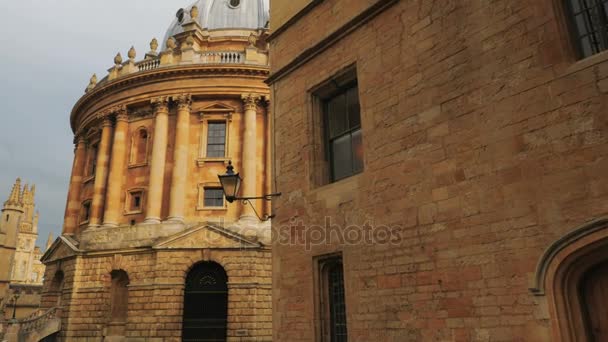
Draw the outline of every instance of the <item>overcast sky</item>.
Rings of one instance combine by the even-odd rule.
[[[21,177],[23,182],[35,183],[37,187],[36,201],[40,216],[38,244],[43,248],[49,232],[57,236],[61,230],[73,155],[73,134],[69,126],[69,115],[74,104],[82,96],[92,74],[97,73],[99,79],[103,78],[113,63],[113,58],[119,51],[125,59],[129,48],[134,45],[140,60],[149,49],[149,42],[154,37],[161,41],[177,10],[190,4],[195,0],[18,0],[0,0],[0,94],[1,98],[0,121],[0,205],[7,199],[15,178]]]

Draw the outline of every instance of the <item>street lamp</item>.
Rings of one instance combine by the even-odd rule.
[[[234,168],[231,161],[229,161],[225,175],[218,175],[226,200],[230,203],[234,202],[236,200],[241,200],[243,204],[247,204],[251,206],[258,219],[262,221],[266,221],[274,217],[276,215],[265,215],[261,218],[250,201],[253,200],[260,200],[271,201],[273,197],[277,197],[281,195],[280,192],[268,194],[257,197],[239,197],[238,194],[242,180],[239,174],[234,172]]]
[[[20,292],[16,292],[14,295],[13,304],[13,312],[12,319],[15,320],[16,320],[16,316],[17,302],[20,296]]]

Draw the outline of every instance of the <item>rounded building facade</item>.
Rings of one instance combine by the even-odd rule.
[[[271,121],[268,114],[269,90],[264,81],[269,73],[267,47],[268,1],[200,0],[191,6],[178,10],[164,41],[151,40],[149,51],[139,60],[138,52],[131,48],[125,59],[118,53],[107,76],[98,81],[94,74],[84,96],[74,105],[70,120],[75,137],[75,151],[62,235],[42,258],[47,266],[42,306],[46,309],[60,308],[61,329],[55,333],[63,340],[188,341],[258,341],[271,340],[271,295],[270,224],[259,219],[271,213],[269,203],[227,203],[218,180],[230,162],[243,178],[240,196],[259,196],[271,192]]]

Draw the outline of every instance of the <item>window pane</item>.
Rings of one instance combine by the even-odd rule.
[[[358,86],[350,89],[347,93],[348,117],[349,115],[349,128],[352,129],[360,126],[360,107],[359,103]]]
[[[208,188],[204,190],[204,206],[207,207],[223,207],[223,193],[222,189],[216,188]]]
[[[329,268],[328,273],[328,281],[330,312],[331,334],[331,342],[347,342],[347,330],[344,283],[343,268],[341,262]]]
[[[582,53],[585,57],[589,56],[593,54],[591,45],[588,37],[585,37],[581,39],[581,43]]]
[[[578,13],[581,9],[580,4],[580,0],[570,0],[571,5],[574,13]]]
[[[350,134],[348,134],[336,139],[332,143],[332,160],[333,180],[338,180],[349,176],[353,174],[352,165],[352,153],[351,138]]]
[[[346,113],[347,115],[346,102],[346,94],[342,94],[335,97],[328,101],[327,106],[327,111],[329,127],[329,135],[331,139],[343,133],[347,130],[347,120]]]
[[[207,151],[206,156],[211,158],[224,157],[225,155],[226,124],[225,122],[217,122],[208,124],[207,145]]]
[[[362,134],[360,129],[352,133],[352,142],[353,164],[353,173],[360,173],[363,169],[363,151]]]

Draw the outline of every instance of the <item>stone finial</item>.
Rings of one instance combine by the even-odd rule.
[[[176,41],[174,37],[171,37],[167,40],[166,44],[167,50],[171,50],[175,49],[176,45]]]
[[[120,52],[115,56],[114,61],[115,65],[118,66],[122,64],[123,60],[121,55]]]
[[[192,6],[192,8],[190,10],[190,14],[192,21],[196,21],[198,20],[199,10],[197,6]]]
[[[134,60],[136,56],[136,51],[133,45],[129,50],[128,53],[128,59],[129,57],[130,61],[134,61]]]
[[[98,81],[96,74],[93,74],[90,79],[90,83],[89,84],[85,90],[85,93],[90,91],[90,90],[94,89]]]
[[[157,49],[159,45],[157,39],[155,38],[154,37],[150,43],[150,46],[151,52],[156,52]]]

